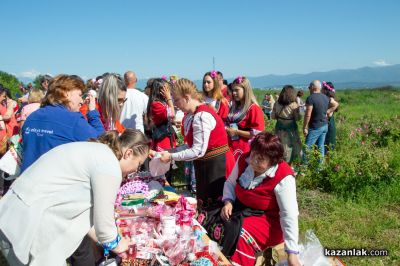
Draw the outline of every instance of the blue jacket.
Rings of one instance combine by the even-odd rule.
[[[23,157],[21,169],[21,173],[25,170],[32,164],[42,155],[51,149],[60,145],[77,141],[85,141],[92,137],[96,138],[104,132],[104,128],[100,119],[100,115],[97,110],[89,111],[87,115],[88,120],[86,120],[80,112],[72,112],[62,105],[49,105],[41,108],[29,115],[22,128],[23,150]]]

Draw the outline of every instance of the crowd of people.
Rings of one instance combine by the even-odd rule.
[[[267,248],[284,242],[289,265],[300,265],[298,242],[298,210],[296,196],[295,167],[299,162],[307,163],[307,155],[315,144],[322,158],[335,147],[336,132],[334,114],[338,107],[334,85],[330,82],[312,81],[309,86],[310,96],[303,102],[303,91],[298,91],[291,85],[285,85],[277,98],[267,94],[260,105],[255,97],[249,78],[240,75],[229,84],[225,83],[221,72],[213,70],[204,74],[200,90],[192,81],[174,76],[149,79],[143,93],[136,88],[137,78],[133,71],[127,71],[123,76],[113,73],[107,73],[85,82],[77,75],[42,76],[40,88],[29,88],[18,101],[13,100],[9,90],[0,85],[0,155],[7,153],[8,141],[12,136],[21,135],[22,160],[19,177],[11,184],[11,180],[5,183],[4,196],[0,201],[0,249],[11,265],[63,265],[67,259],[72,265],[96,265],[92,244],[96,242],[105,250],[119,254],[126,251],[132,240],[119,236],[114,221],[114,204],[118,189],[127,175],[146,168],[149,160],[156,154],[160,154],[160,161],[171,165],[178,161],[190,162],[189,169],[195,179],[199,221],[207,230],[210,236],[222,246],[224,254],[238,265],[254,265],[257,253]],[[302,148],[298,124],[304,115],[303,130],[306,148]],[[274,132],[265,132],[265,124],[276,120]],[[182,134],[185,145],[178,148],[177,134]],[[167,184],[171,184],[172,169],[165,174]]]

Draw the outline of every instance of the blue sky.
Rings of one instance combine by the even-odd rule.
[[[400,0],[338,0],[334,1],[290,0],[271,1],[267,0],[241,1],[232,0],[172,1],[133,1],[125,0],[105,1],[101,0],[91,1],[44,1],[0,0],[1,41],[0,48],[0,70],[15,74],[19,77],[48,73],[53,75],[61,73],[76,74],[89,79],[105,72],[123,73],[129,69],[135,71],[140,79],[156,76],[175,74],[192,79],[200,79],[204,73],[212,69],[212,59],[214,55],[217,70],[221,70],[228,78],[239,75],[256,76],[275,74],[305,73],[338,69],[349,69],[367,66],[379,66],[400,63],[400,21],[398,17]]]

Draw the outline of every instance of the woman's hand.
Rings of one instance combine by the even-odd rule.
[[[226,132],[227,130],[228,135],[232,137],[232,136],[236,136],[237,134],[237,129],[232,128],[228,127],[226,127]]]
[[[222,219],[226,221],[229,220],[232,214],[233,205],[232,204],[230,201],[225,201],[225,205],[224,206],[221,210],[221,214],[220,214]]]
[[[170,153],[168,152],[164,152],[162,153],[161,154],[160,161],[164,163],[169,163],[172,159],[172,157]]]
[[[167,86],[163,86],[163,87],[160,91],[161,95],[163,96],[166,101],[170,101],[168,100],[172,101],[171,93],[169,87]]]
[[[292,102],[290,105],[290,107],[294,110],[299,108],[301,106],[296,102]]]
[[[291,266],[301,266],[301,264],[297,254],[289,254],[288,257],[288,265]]]
[[[303,131],[304,136],[307,137],[308,133],[308,128],[304,128]]]
[[[7,98],[6,102],[7,106],[12,106],[10,107],[15,108],[17,103],[12,99],[11,98]]]
[[[174,123],[177,129],[180,129],[182,125],[182,121],[176,120],[174,120]]]
[[[148,156],[149,158],[153,158],[156,154],[157,152],[151,149],[149,151],[149,155]]]
[[[135,244],[135,241],[130,239],[131,238],[123,237],[118,244],[116,248],[112,250],[113,252],[118,254],[121,253],[122,253],[128,250],[130,246]]]
[[[96,99],[93,95],[89,93],[87,97],[88,97],[89,101],[88,107],[90,111],[92,111],[96,109]]]

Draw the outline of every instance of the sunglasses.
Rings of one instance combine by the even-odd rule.
[[[118,103],[122,105],[123,104],[126,102],[127,98],[118,98]]]

